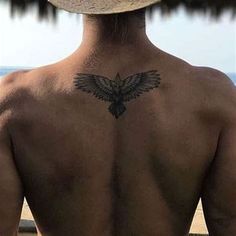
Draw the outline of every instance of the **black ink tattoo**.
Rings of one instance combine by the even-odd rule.
[[[124,106],[124,102],[127,102],[138,97],[143,93],[159,87],[161,78],[157,71],[151,71],[140,73],[128,77],[124,80],[121,80],[119,73],[117,75],[114,81],[102,76],[95,75],[91,74],[86,74],[78,73],[76,76],[74,81],[76,88],[88,93],[92,93],[96,97],[104,101],[113,103],[109,107],[110,113],[117,119],[126,111],[126,107]]]

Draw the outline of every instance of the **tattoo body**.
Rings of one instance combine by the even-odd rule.
[[[117,119],[123,114],[126,110],[124,103],[136,98],[143,93],[159,87],[161,78],[156,70],[140,73],[130,76],[123,80],[121,80],[119,73],[116,76],[115,80],[111,80],[105,77],[97,75],[90,74],[86,74],[78,73],[76,76],[74,81],[76,88],[88,93],[92,93],[97,98],[107,102],[112,102],[108,109],[113,116]]]

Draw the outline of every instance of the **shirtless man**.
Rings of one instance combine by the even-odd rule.
[[[215,236],[236,235],[236,90],[230,79],[215,69],[195,67],[158,49],[149,41],[145,32],[144,9],[133,12],[106,16],[84,16],[84,31],[83,42],[76,52],[58,63],[29,71],[16,72],[7,76],[1,81],[0,92],[0,236],[16,235],[24,196],[26,197],[42,236],[183,236],[188,234],[192,219],[200,197],[202,197],[205,215],[210,235]]]

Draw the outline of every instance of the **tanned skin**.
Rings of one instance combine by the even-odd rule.
[[[16,72],[7,76],[1,81],[0,92],[0,236],[16,235],[24,196],[26,197],[42,236],[184,236],[188,234],[192,219],[200,197],[202,197],[205,215],[210,235],[216,236],[236,235],[236,92],[233,83],[222,73],[213,69],[195,67],[156,48],[147,38],[144,27],[137,27],[138,19],[130,17],[128,41],[120,43],[113,38],[105,37],[100,23],[97,19],[89,20],[85,15],[84,20],[85,28],[83,42],[76,52],[58,63],[29,71]],[[137,75],[134,88],[122,86],[127,77],[154,70],[159,75],[151,81],[149,76],[144,78]],[[101,88],[98,84],[99,80],[92,79],[95,75],[112,80]],[[115,102],[114,109],[109,110],[110,103],[101,98],[108,99],[107,92]],[[115,79],[120,86],[107,89],[108,84],[115,84]],[[127,108],[124,112],[120,109],[121,103]],[[87,74],[81,81],[78,74]],[[128,95],[133,98],[127,103]],[[141,85],[140,78],[146,82]],[[137,90],[140,95],[135,94]]]

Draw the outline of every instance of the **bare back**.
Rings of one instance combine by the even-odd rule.
[[[108,63],[107,70],[98,66],[92,69],[87,69],[83,63],[73,64],[73,57],[56,64],[21,74],[15,84],[14,98],[11,102],[15,104],[10,123],[10,131],[13,137],[15,161],[24,188],[24,192],[42,235],[49,236],[69,235],[98,236],[125,236],[129,235],[142,236],[187,235],[190,227],[193,215],[200,197],[203,182],[215,154],[220,130],[220,117],[214,116],[220,105],[212,102],[214,94],[207,93],[209,81],[203,79],[201,70],[162,52],[155,52],[145,64],[134,63],[128,68],[129,61],[118,64],[103,60],[104,65]],[[157,70],[161,78],[160,86],[145,93],[129,102],[125,103],[126,110],[117,120],[108,109],[110,103],[101,100],[90,94],[76,88],[73,82],[76,73],[100,74],[114,80],[118,71],[122,80],[135,73],[153,70]]]

